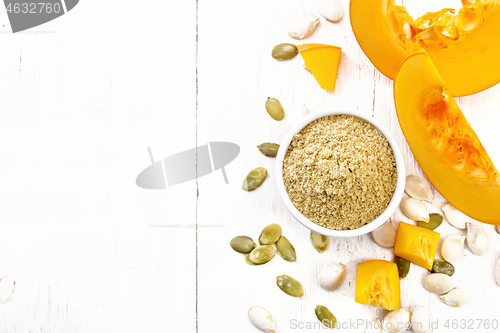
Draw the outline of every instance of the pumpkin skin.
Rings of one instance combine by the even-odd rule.
[[[455,207],[467,215],[479,221],[491,224],[500,224],[500,175],[479,139],[446,88],[444,82],[428,54],[418,53],[407,58],[400,67],[394,82],[394,97],[399,123],[416,160],[427,177],[439,192]]]
[[[394,0],[350,0],[350,18],[352,29],[361,48],[376,68],[390,79],[394,79],[400,64],[411,54],[424,51],[428,53],[448,87],[449,93],[453,96],[464,96],[479,92],[500,82],[500,67],[497,62],[500,57],[500,44],[497,39],[500,34],[500,0],[477,0],[473,2],[462,0],[464,7],[454,16],[454,9],[444,9],[438,12],[426,14],[414,20],[407,12],[405,7],[395,5]]]

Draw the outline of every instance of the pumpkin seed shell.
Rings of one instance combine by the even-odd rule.
[[[276,281],[278,286],[282,291],[291,296],[296,297],[301,297],[304,293],[302,285],[298,281],[291,277],[287,275],[279,275],[281,276],[277,276]]]
[[[249,253],[254,249],[256,245],[255,243],[250,237],[246,236],[235,236],[230,242],[230,246],[232,247],[234,251],[245,254]]]
[[[408,260],[395,256],[394,258],[394,262],[396,263],[400,280],[405,278],[408,274],[410,269],[410,263]]]
[[[257,147],[262,154],[269,157],[276,157],[280,145],[275,143],[271,143],[265,142],[267,143],[263,143]]]
[[[242,189],[246,191],[252,191],[259,187],[264,181],[266,179],[267,175],[267,171],[266,169],[262,167],[258,167],[250,172],[245,178],[242,185]]]
[[[257,247],[249,253],[248,258],[251,262],[257,265],[264,264],[270,261],[274,256],[276,252],[276,250],[273,246],[269,245],[263,245]]]
[[[268,97],[265,104],[266,109],[269,114],[273,119],[277,121],[281,121],[284,117],[284,112],[283,108],[281,104],[278,100],[274,98]]]
[[[276,243],[276,245],[278,252],[283,259],[287,261],[292,262],[296,261],[296,252],[293,246],[287,238],[283,236],[281,236]]]
[[[449,262],[445,260],[441,259],[435,259],[431,271],[433,273],[440,273],[445,274],[449,276],[451,276],[454,274],[455,270],[454,266]]]
[[[298,53],[298,49],[294,44],[286,43],[282,43],[275,46],[272,51],[272,57],[277,60],[288,60],[294,58]]]
[[[435,213],[431,213],[433,214],[429,214],[429,222],[419,221],[417,223],[418,226],[428,229],[433,230],[440,226],[443,221],[443,217],[441,214]]]
[[[282,232],[281,226],[275,223],[267,226],[263,229],[259,237],[259,244],[264,245],[271,245],[277,242],[277,241],[280,237]]]
[[[318,305],[315,309],[315,313],[319,321],[325,326],[329,328],[335,328],[335,327],[337,320],[335,316],[331,313],[329,309],[324,306],[320,305]]]
[[[311,231],[311,240],[312,244],[316,250],[320,253],[321,253],[327,250],[329,243],[329,237],[327,236],[322,235],[313,231]]]

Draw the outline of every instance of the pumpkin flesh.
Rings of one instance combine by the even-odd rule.
[[[500,0],[478,0],[473,2],[462,0],[463,7],[457,13],[451,8],[425,14],[414,20],[408,13],[405,7],[396,5],[394,0],[350,0],[350,18],[353,31],[360,46],[376,68],[389,78],[394,79],[400,64],[411,54],[424,51],[428,53],[447,85],[449,93],[453,96],[464,96],[479,92],[500,82],[500,67],[497,62],[500,57],[500,44],[497,39],[500,34]]]
[[[480,141],[449,92],[430,56],[422,52],[408,57],[400,67],[394,82],[394,97],[399,123],[416,160],[427,177],[439,192],[454,206],[465,214],[479,221],[492,224],[500,224],[500,175]]]

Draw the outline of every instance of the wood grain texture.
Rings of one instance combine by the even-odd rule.
[[[213,332],[255,332],[246,315],[252,305],[262,305],[275,315],[278,332],[293,332],[293,321],[316,324],[314,309],[319,303],[328,307],[341,323],[382,317],[386,311],[354,303],[356,264],[367,259],[393,259],[393,250],[379,248],[368,235],[350,239],[330,239],[330,249],[319,255],[310,244],[309,231],[290,216],[278,195],[274,180],[274,159],[261,155],[255,146],[266,141],[279,143],[292,123],[300,117],[296,109],[305,103],[310,113],[328,107],[358,109],[378,119],[392,132],[403,152],[408,173],[422,174],[399,128],[392,96],[392,82],[378,72],[359,48],[348,21],[348,0],[342,0],[346,12],[343,21],[335,25],[321,18],[320,28],[306,42],[328,43],[343,47],[336,92],[322,91],[311,74],[303,69],[301,56],[285,62],[274,61],[270,54],[273,46],[282,42],[300,43],[286,35],[287,23],[302,14],[317,13],[317,1],[290,0],[241,2],[223,0],[178,2],[143,2],[139,5],[116,0],[105,2],[86,0],[65,16],[27,32],[11,35],[6,14],[0,10],[2,52],[0,56],[0,142],[1,185],[0,190],[0,277],[12,276],[17,284],[10,300],[0,304],[0,332]],[[409,276],[401,284],[402,306],[411,310],[417,305],[426,306],[440,326],[438,332],[460,332],[443,326],[447,319],[500,319],[495,307],[500,291],[493,280],[493,268],[500,251],[499,235],[486,225],[491,246],[487,254],[479,258],[466,250],[456,266],[455,276],[470,295],[470,303],[459,309],[449,308],[423,289],[421,282],[427,271],[412,264]],[[212,141],[232,141],[242,148],[239,157],[225,168],[230,183],[226,186],[220,171],[164,191],[142,190],[135,185],[135,176],[151,163],[146,147],[151,147],[156,160]],[[265,266],[253,267],[246,264],[243,257],[230,249],[229,242],[236,235],[249,235],[256,240],[264,225],[278,222],[298,253],[298,261],[290,264],[278,256]],[[456,100],[496,164],[500,165],[499,126],[500,85],[481,93]],[[347,273],[339,289],[328,293],[319,287],[318,276],[322,267],[333,260],[347,264]],[[305,296],[293,299],[276,288],[275,277],[287,273],[303,283]],[[248,193],[241,190],[241,181],[250,170],[261,165],[269,171],[269,177],[258,190]],[[268,96],[279,99],[287,113],[282,123],[270,119],[263,106]],[[421,13],[438,4],[429,0],[405,2],[412,12]],[[429,210],[438,212],[445,201],[437,192]],[[439,230],[444,236],[461,232],[444,223]],[[391,219],[392,225],[408,220],[398,210]],[[438,7],[459,5],[458,1],[443,1]],[[363,332],[348,327],[339,332]]]

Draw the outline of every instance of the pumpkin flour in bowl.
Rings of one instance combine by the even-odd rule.
[[[396,188],[397,180],[396,162],[389,142],[381,132],[371,124],[357,117],[348,115],[327,116],[314,120],[293,137],[283,160],[283,182],[288,195],[294,206],[311,221],[325,228],[336,230],[353,230],[369,223],[383,213],[389,204]]]

